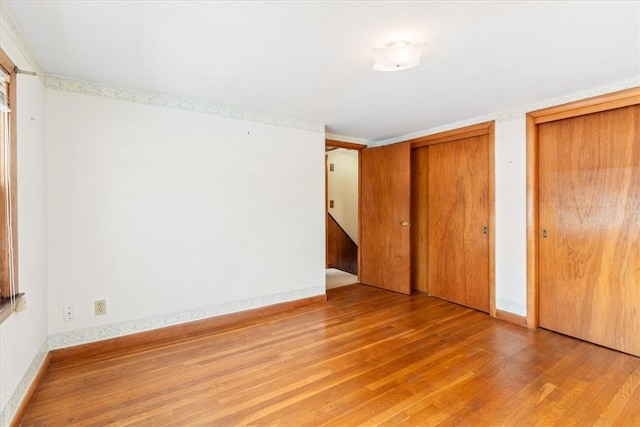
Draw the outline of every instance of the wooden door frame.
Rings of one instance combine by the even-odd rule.
[[[442,132],[409,140],[412,150],[436,144],[451,142],[467,138],[486,135],[488,139],[488,149],[489,153],[488,166],[489,170],[488,185],[489,231],[489,277],[489,316],[494,317],[503,318],[510,321],[509,313],[501,312],[496,309],[495,284],[495,121],[490,121],[482,123]]]
[[[358,169],[357,173],[358,179],[358,190],[360,183],[361,157],[359,151],[368,147],[364,144],[347,142],[329,139],[325,139],[325,147],[350,149],[351,150],[358,150]],[[328,258],[328,236],[327,232],[328,228],[328,176],[327,151],[325,150],[325,214],[325,270]],[[360,220],[361,198],[360,191],[358,191],[358,234],[357,251],[358,279],[360,275]]]
[[[526,149],[527,187],[526,191],[527,205],[527,328],[535,329],[539,326],[538,307],[539,277],[538,273],[539,263],[539,181],[539,150],[538,125],[554,121],[640,104],[640,86],[629,89],[530,112],[526,115]]]

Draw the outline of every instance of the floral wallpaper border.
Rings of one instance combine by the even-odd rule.
[[[74,93],[84,94],[101,97],[132,102],[140,104],[157,106],[199,113],[216,115],[222,117],[266,124],[308,131],[324,133],[324,124],[264,113],[233,107],[215,104],[174,96],[137,89],[128,88],[107,84],[80,80],[48,73],[45,77],[45,88]]]
[[[29,387],[35,378],[46,358],[48,354],[48,344],[46,339],[41,346],[21,380],[3,409],[0,412],[0,427],[8,427],[15,416],[21,403],[23,402]]]
[[[518,303],[503,299],[496,299],[496,309],[506,311],[511,313],[526,317],[527,313],[526,306]]]
[[[131,334],[213,317],[271,305],[325,294],[325,286],[315,286],[287,292],[228,302],[200,308],[117,323],[102,325],[94,327],[64,332],[50,335],[48,340],[49,350],[53,350]]]
[[[160,106],[169,108],[214,115],[229,118],[315,132],[325,132],[324,124],[310,121],[259,112],[233,107],[192,100],[185,98],[101,83],[85,81],[68,77],[45,73],[22,35],[13,18],[2,1],[0,0],[0,25],[13,40],[27,61],[47,88],[133,102],[141,104]]]

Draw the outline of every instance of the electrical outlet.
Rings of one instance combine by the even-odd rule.
[[[68,321],[72,321],[76,319],[75,308],[73,305],[63,306],[63,318],[65,322]]]
[[[102,315],[107,313],[107,309],[106,300],[104,299],[102,300],[97,300],[94,302],[95,314],[96,315]]]

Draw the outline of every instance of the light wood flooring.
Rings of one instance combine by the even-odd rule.
[[[242,322],[161,346],[140,347],[134,350],[53,363],[44,377],[25,415],[23,426],[221,426],[254,425],[315,426],[396,425],[539,426],[640,425],[640,359],[544,330],[531,331],[478,312],[420,294],[405,296],[361,285],[354,285],[328,290],[328,302]]]

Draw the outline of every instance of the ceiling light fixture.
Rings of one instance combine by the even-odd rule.
[[[415,45],[405,41],[395,41],[387,44],[384,48],[373,48],[375,59],[373,69],[380,71],[396,71],[409,69],[419,65],[422,52],[421,45]]]

